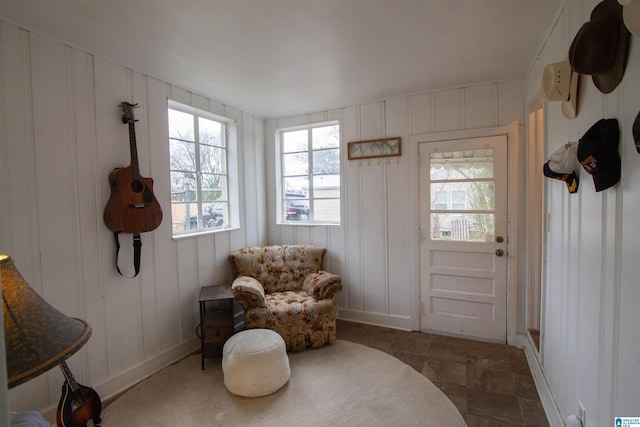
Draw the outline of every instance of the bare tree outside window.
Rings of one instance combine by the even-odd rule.
[[[431,238],[436,239],[442,239],[476,241],[482,241],[493,240],[495,230],[494,197],[495,192],[493,154],[493,149],[486,149],[461,152],[437,153],[432,154],[430,171],[431,189]]]
[[[339,224],[340,220],[340,142],[339,125],[335,123],[308,126],[302,129],[286,130],[279,131],[280,139],[281,168],[280,175],[282,185],[281,192],[282,196],[281,207],[282,215],[280,220],[284,223],[314,223]]]
[[[175,233],[224,228],[229,225],[228,200],[228,187],[226,123],[176,109],[168,108],[169,128],[170,168],[172,214],[172,228]]]

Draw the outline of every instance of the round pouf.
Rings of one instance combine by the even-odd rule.
[[[285,344],[283,338],[274,331],[266,329],[251,329],[237,333],[227,340],[223,348],[222,368],[224,377],[224,384],[229,391],[236,395],[248,397],[256,397],[268,395],[278,390],[290,379],[290,367]]]

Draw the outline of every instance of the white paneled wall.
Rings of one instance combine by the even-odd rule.
[[[625,74],[622,82],[613,93],[605,95],[597,90],[589,76],[582,76],[578,99],[579,113],[575,120],[568,120],[562,115],[559,103],[546,103],[547,155],[568,141],[577,141],[600,118],[617,118],[621,128],[620,151],[622,159],[622,178],[620,184],[596,194],[590,175],[581,170],[579,192],[570,196],[563,184],[547,179],[545,185],[547,211],[550,218],[545,247],[544,297],[541,364],[548,386],[548,398],[555,403],[553,421],[558,424],[577,412],[578,400],[586,407],[586,427],[613,425],[614,416],[637,416],[640,391],[640,341],[638,337],[640,290],[638,283],[640,265],[637,261],[640,238],[640,229],[637,225],[637,214],[640,210],[640,157],[634,147],[631,128],[640,106],[640,46],[637,37],[633,37]],[[545,65],[566,59],[570,44],[583,23],[589,20],[590,12],[600,1],[568,0],[526,82],[527,99],[532,99],[539,89],[540,76]]]
[[[524,121],[524,80],[514,80],[439,91],[391,99],[307,115],[267,120],[265,128],[266,151],[268,231],[269,241],[274,244],[311,243],[327,247],[329,259],[325,269],[342,275],[344,290],[336,297],[340,308],[339,316],[343,318],[407,329],[415,329],[417,325],[416,278],[414,274],[416,261],[413,247],[414,235],[412,213],[417,202],[414,198],[411,170],[417,170],[417,159],[411,157],[410,136],[459,130],[497,127],[515,123],[521,125]],[[276,129],[340,118],[342,146],[352,141],[401,136],[403,156],[384,159],[347,160],[346,149],[341,157],[343,177],[342,185],[343,213],[341,226],[276,225],[275,135]]]
[[[264,122],[260,118],[132,70],[0,21],[0,161],[1,183],[0,250],[11,254],[23,276],[48,302],[64,313],[87,320],[93,331],[90,341],[68,362],[78,382],[94,386],[104,399],[197,348],[198,294],[200,286],[229,282],[231,272],[226,258],[230,251],[249,244],[265,244],[266,236],[264,173]],[[237,120],[240,203],[240,227],[234,230],[175,240],[171,237],[167,112],[168,98]],[[102,214],[110,193],[107,177],[112,168],[130,165],[128,127],[122,124],[119,106],[122,101],[138,102],[136,132],[141,174],[154,178],[154,191],[164,211],[164,221],[157,230],[143,234],[141,274],[133,280],[121,277],[116,271],[113,236],[103,223]],[[49,411],[58,403],[63,377],[56,368],[9,392],[11,410],[37,409]],[[122,235],[120,264],[126,272],[132,271],[131,235]]]

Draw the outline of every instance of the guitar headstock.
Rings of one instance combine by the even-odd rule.
[[[137,121],[134,117],[133,110],[138,104],[132,104],[127,102],[123,102],[122,101],[121,106],[123,113],[122,121],[124,124]]]

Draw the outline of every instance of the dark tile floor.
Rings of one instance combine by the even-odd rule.
[[[396,357],[420,372],[442,390],[456,406],[470,427],[536,426],[549,426],[524,354],[523,350],[509,346],[418,332],[410,332],[338,320],[337,329],[338,338],[378,349]]]

